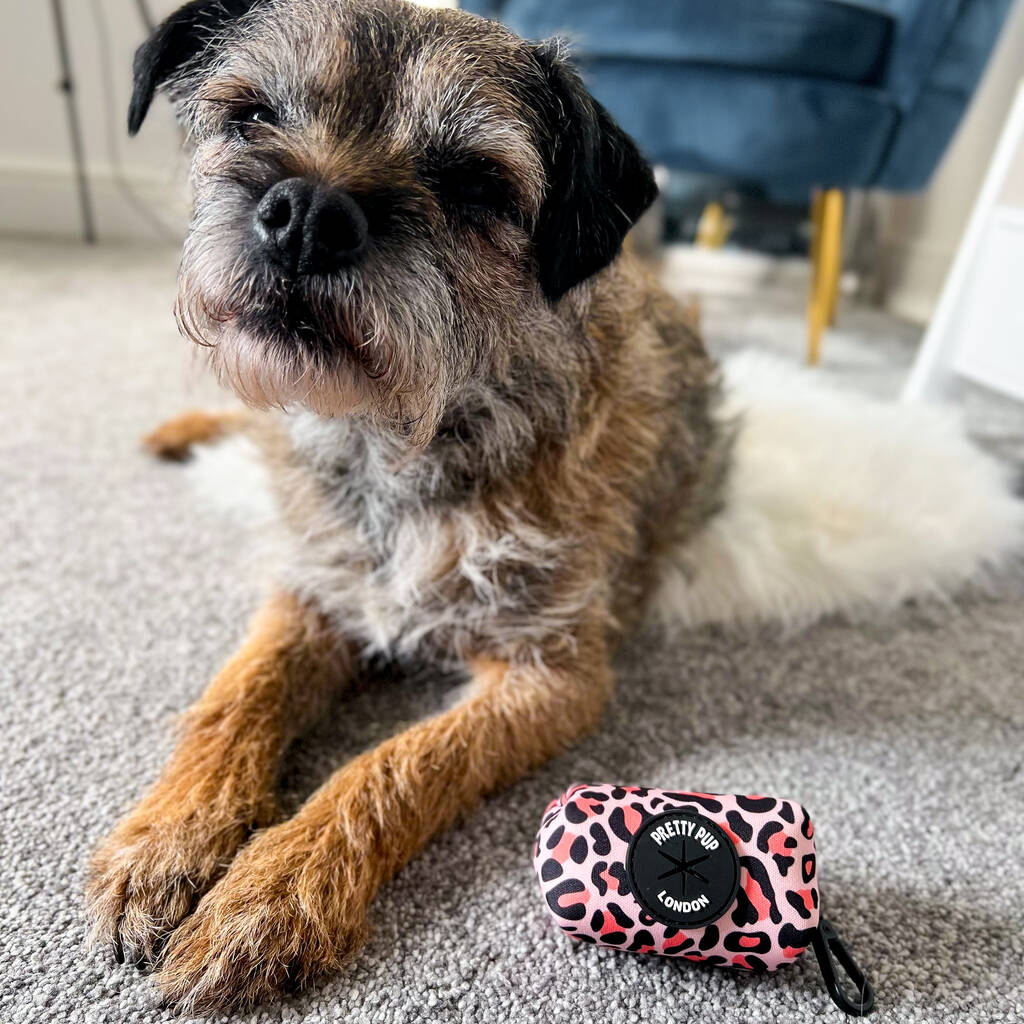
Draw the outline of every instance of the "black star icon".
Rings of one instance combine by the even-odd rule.
[[[675,858],[665,851],[659,849],[658,853],[674,866],[657,877],[659,881],[677,874],[680,876],[681,890],[681,898],[686,896],[686,880],[688,875],[693,876],[707,885],[709,881],[704,875],[695,870],[695,866],[707,860],[711,855],[707,854],[691,859],[686,858],[686,837],[680,837],[681,842],[680,859]]]

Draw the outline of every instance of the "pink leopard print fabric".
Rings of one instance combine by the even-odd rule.
[[[773,970],[798,958],[809,945],[820,916],[812,822],[802,805],[773,797],[708,794],[627,786],[577,784],[547,806],[534,847],[534,863],[547,906],[560,928],[573,939],[641,953],[655,953],[748,970]],[[626,861],[632,839],[640,832],[642,842],[655,841],[655,863],[666,871],[645,869],[651,885],[642,889],[650,907],[660,898],[667,908],[659,916],[698,908],[710,862],[708,850],[738,864],[738,889],[720,917],[699,928],[676,927],[656,919],[634,895],[633,884],[642,887],[635,861]],[[693,903],[682,902],[666,892],[682,872],[687,871]],[[737,860],[722,850],[716,835],[734,844]],[[690,827],[689,850],[679,835]],[[675,828],[661,829],[661,820]],[[684,815],[664,814],[679,809]]]

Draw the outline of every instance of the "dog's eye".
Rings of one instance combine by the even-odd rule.
[[[444,199],[470,211],[502,213],[508,210],[510,200],[508,185],[497,168],[487,163],[482,162],[447,168],[437,175],[436,187]]]
[[[449,195],[463,205],[492,208],[503,202],[505,198],[504,190],[499,183],[489,177],[481,175],[463,175],[455,178],[449,185]]]
[[[272,127],[279,124],[278,116],[270,107],[260,104],[254,104],[238,110],[232,117],[230,121],[231,126],[238,136],[247,141],[251,138],[255,130],[261,127]]]

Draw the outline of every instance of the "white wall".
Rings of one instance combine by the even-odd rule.
[[[926,323],[933,313],[1018,85],[1024,75],[1024,0],[1017,0],[1008,16],[1003,33],[973,100],[955,137],[928,189],[918,196],[882,196],[878,202],[882,238],[883,284],[887,309],[915,322]]]
[[[124,177],[140,199],[167,223],[170,235],[180,235],[185,215],[185,158],[180,154],[180,138],[166,102],[158,101],[139,138],[129,140],[125,128],[133,51],[146,34],[134,0],[63,0],[69,35],[87,158],[100,236],[104,239],[155,238],[168,234],[139,214],[118,188],[116,168],[119,161]],[[76,237],[80,228],[63,95],[58,88],[60,77],[50,0],[0,0],[0,22],[4,27],[5,39],[0,71],[0,201],[0,232]],[[177,0],[148,0],[154,16],[162,17],[179,5]],[[110,57],[107,61],[97,16],[108,28]],[[109,79],[110,97],[105,86],[105,73]]]

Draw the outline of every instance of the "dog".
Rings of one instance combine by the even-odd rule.
[[[657,194],[652,172],[635,145],[589,94],[557,43],[530,43],[486,19],[389,0],[193,0],[165,21],[137,53],[128,130],[136,134],[158,89],[168,92],[192,140],[194,212],[179,275],[177,322],[243,404],[237,412],[190,412],[157,428],[145,441],[155,455],[174,460],[233,436],[257,455],[274,510],[275,580],[242,645],[183,720],[182,738],[159,780],[94,853],[86,887],[95,935],[123,960],[154,967],[168,1003],[187,1013],[246,1008],[334,973],[360,950],[374,893],[443,828],[596,728],[612,689],[611,655],[653,607],[667,607],[676,623],[809,622],[831,612],[891,608],[906,598],[951,593],[981,570],[1014,560],[1024,537],[1024,506],[1010,494],[1002,470],[975,451],[948,416],[831,391],[816,377],[750,353],[718,370],[690,319],[624,248],[625,236]],[[281,754],[373,660],[426,662],[466,677],[457,702],[342,766],[290,819],[280,821],[275,792]]]
[[[190,413],[161,427],[146,442],[157,455],[183,459],[195,444],[241,433],[259,447],[287,539],[272,591],[243,644],[187,715],[179,744],[156,785],[101,844],[91,863],[87,894],[97,935],[121,960],[154,966],[167,1000],[190,1013],[249,1007],[336,971],[357,952],[367,935],[367,909],[376,891],[431,839],[496,789],[510,784],[595,729],[612,689],[611,652],[637,623],[656,581],[658,560],[715,513],[728,463],[728,434],[714,418],[718,373],[689,319],[622,247],[626,234],[657,195],[652,171],[636,146],[588,92],[556,43],[528,43],[499,25],[458,11],[425,9],[397,0],[195,0],[166,20],[136,54],[129,129],[138,132],[157,89],[167,90],[193,142],[194,215],[182,257],[176,315],[183,334],[205,348],[214,372],[245,404],[237,414]],[[371,655],[421,659],[465,673],[467,685],[456,705],[402,732],[339,769],[289,820],[277,822],[275,783],[280,756]]]

